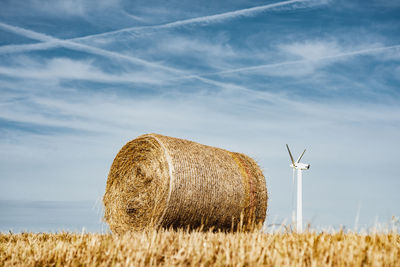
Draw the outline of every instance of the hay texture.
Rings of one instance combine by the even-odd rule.
[[[106,190],[103,200],[105,208],[105,220],[109,225],[112,232],[120,234],[128,231],[144,229],[150,225],[161,227],[187,227],[194,228],[202,226],[206,228],[227,229],[235,228],[240,221],[245,224],[259,225],[265,220],[267,205],[267,193],[265,179],[262,172],[256,162],[246,155],[200,144],[191,141],[154,134],[145,134],[129,142],[119,151],[112,164],[107,181]]]

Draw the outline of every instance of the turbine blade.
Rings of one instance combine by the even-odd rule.
[[[299,163],[304,154],[306,150],[305,148],[303,152],[297,160],[296,163]]]
[[[293,157],[289,148],[288,144],[286,144],[286,145],[290,158],[294,168],[295,164]]]

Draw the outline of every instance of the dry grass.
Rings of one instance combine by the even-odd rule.
[[[306,233],[302,234],[288,233],[267,234],[258,232],[248,233],[241,232],[233,233],[192,232],[163,230],[151,230],[128,234],[121,236],[106,234],[79,234],[67,233],[51,234],[47,233],[39,234],[26,233],[20,234],[0,234],[0,266],[12,266],[16,265],[31,266],[76,266],[80,265],[103,266],[169,266],[173,265],[194,266],[224,265],[239,266],[381,266],[400,266],[400,235],[394,233],[390,234],[374,234],[364,235],[340,232],[332,234],[324,233]]]

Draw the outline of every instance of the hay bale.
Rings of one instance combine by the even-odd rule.
[[[239,223],[241,216],[244,223],[249,225],[260,224],[265,220],[268,199],[264,176],[257,163],[246,155],[200,144],[191,141],[154,134],[145,134],[127,143],[119,152],[114,160],[109,173],[105,194],[103,200],[105,208],[105,219],[113,233],[123,233],[127,231],[143,229],[152,224],[161,227],[198,227],[202,224],[205,228],[212,227],[223,229],[229,229]]]

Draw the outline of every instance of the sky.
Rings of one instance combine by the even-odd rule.
[[[0,178],[0,230],[15,229],[35,230],[29,210],[47,207],[44,203],[68,208],[81,207],[72,226],[62,219],[46,224],[46,217],[57,217],[53,209],[41,209],[41,231],[72,227],[77,228],[100,224],[101,204],[109,169],[115,156],[123,145],[141,134],[154,133],[188,139],[201,143],[247,154],[257,161],[265,174],[269,197],[266,225],[290,222],[295,197],[289,158],[285,145],[289,143],[295,158],[307,147],[303,162],[311,164],[311,168],[303,173],[303,218],[314,228],[344,227],[352,229],[390,222],[392,216],[400,217],[400,178],[398,172],[398,156],[400,152],[400,2],[387,0],[373,1],[311,0],[265,1],[258,0],[204,1],[182,0],[177,1],[71,0],[31,0],[21,1],[1,0],[0,19]],[[95,216],[80,216],[85,208]]]

